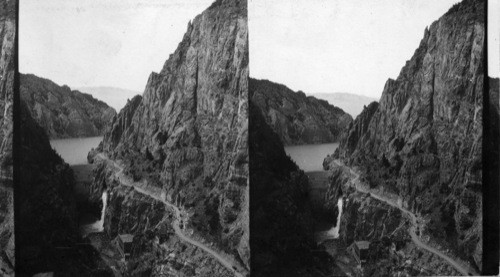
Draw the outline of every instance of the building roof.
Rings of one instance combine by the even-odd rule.
[[[134,236],[131,234],[120,234],[118,235],[121,241],[125,243],[131,243],[133,240]]]
[[[369,249],[370,242],[368,241],[356,241],[354,242],[360,250],[365,249]]]

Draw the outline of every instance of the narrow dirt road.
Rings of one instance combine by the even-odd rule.
[[[463,275],[471,275],[476,276],[481,275],[474,270],[466,266],[459,263],[451,258],[440,251],[422,242],[416,234],[417,222],[417,218],[415,214],[400,205],[394,201],[378,195],[368,189],[362,187],[358,181],[360,175],[351,168],[346,166],[338,160],[333,161],[337,166],[347,168],[349,169],[349,171],[355,178],[350,181],[350,183],[357,191],[368,194],[373,198],[386,203],[391,206],[397,208],[410,217],[412,224],[409,230],[409,232],[413,242],[419,247],[424,249],[442,258],[452,266]]]
[[[114,160],[110,160],[104,153],[100,153],[96,155],[96,157],[106,162],[110,163],[116,169],[115,176],[122,185],[134,188],[137,192],[162,202],[175,211],[175,219],[173,223],[173,227],[176,234],[180,239],[189,243],[203,250],[215,258],[230,271],[234,273],[235,276],[240,277],[248,276],[247,270],[243,268],[238,264],[232,261],[230,261],[202,243],[190,238],[183,233],[180,224],[182,215],[179,208],[162,197],[160,192],[153,192],[144,188],[138,183],[134,181],[123,173],[124,168]]]

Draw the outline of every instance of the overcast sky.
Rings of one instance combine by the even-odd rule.
[[[267,79],[285,84],[295,90],[301,89],[308,93],[329,92],[352,92],[378,98],[388,77],[396,78],[405,61],[411,58],[423,35],[425,27],[445,13],[457,0],[274,0],[249,0],[250,74],[254,77]],[[77,1],[57,0],[46,1],[34,0],[22,0],[20,4],[19,66],[21,72],[35,74],[72,87],[95,86],[108,86],[125,88],[142,92],[151,71],[159,71],[168,57],[176,48],[186,30],[188,22],[208,7],[214,0],[81,0]],[[496,11],[497,17],[490,16],[489,29],[489,74],[496,77],[500,71],[498,15],[500,8],[498,1],[489,1],[492,6],[489,10],[490,14]]]
[[[500,1],[496,0],[488,1],[489,8],[488,11],[488,61],[489,59],[488,68],[488,75],[495,77],[499,77],[500,73],[500,36]]]
[[[445,13],[457,0],[370,0],[249,0],[250,71],[250,76],[285,84],[294,90],[302,90],[307,93],[332,92],[349,92],[379,98],[387,78],[396,78],[406,61],[410,59],[423,37],[425,28]]]
[[[160,71],[169,54],[173,53],[187,29],[188,22],[211,5],[214,0],[83,0],[76,1],[60,0],[42,1],[38,0],[21,0],[20,4],[19,41],[19,70],[23,73],[32,73],[49,79],[61,85],[66,84],[71,87],[96,86],[108,86],[143,91],[149,75],[152,71]]]

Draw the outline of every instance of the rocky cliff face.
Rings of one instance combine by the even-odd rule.
[[[369,126],[372,119],[379,106],[378,102],[373,102],[366,106],[365,106],[363,110],[355,120],[349,125],[347,130],[342,136],[339,147],[340,151],[350,153],[354,152],[358,148],[364,147],[358,144],[360,140],[368,131]],[[329,170],[330,163],[337,157],[334,155],[330,155],[325,158],[323,165],[325,170]]]
[[[311,96],[307,96],[301,91],[295,92],[283,85],[264,80],[260,80],[250,79],[249,89],[253,94],[252,101],[262,110],[267,123],[279,136],[285,145],[315,144],[319,143],[334,142],[339,140],[342,133],[352,121],[352,117],[339,108],[329,104],[327,101],[317,99]]]
[[[370,105],[354,123],[343,139],[335,155],[351,166],[355,166],[364,171],[364,178],[373,189],[383,189],[385,193],[398,195],[401,199],[403,206],[420,215],[426,222],[423,234],[428,235],[432,242],[442,246],[461,258],[481,268],[482,234],[482,174],[483,102],[484,68],[486,64],[484,58],[485,45],[484,18],[485,1],[475,0],[465,0],[451,9],[424,32],[424,36],[413,56],[402,69],[396,80],[389,79],[386,84],[378,107]]]
[[[133,98],[112,121],[111,126],[98,149],[113,159],[123,161],[127,175],[138,181],[146,181],[148,186],[158,188],[158,195],[164,195],[165,199],[178,205],[188,217],[185,224],[194,237],[202,238],[205,243],[222,250],[228,255],[241,261],[245,267],[249,268],[248,221],[248,61],[247,1],[219,0],[188,24],[187,31],[177,49],[169,58],[160,72],[151,74],[142,97]],[[110,210],[107,231],[116,229],[113,225],[122,226],[124,220]],[[119,207],[127,204],[119,198],[111,198],[110,206]],[[122,228],[121,232],[140,233],[138,229]],[[102,179],[97,178],[95,184],[99,187],[103,187]]]
[[[116,113],[114,109],[110,107],[105,103],[94,98],[89,94],[82,93],[78,91],[73,91],[67,86],[60,86],[47,79],[40,78],[31,74],[20,74],[20,86],[21,98],[27,105],[31,114],[38,124],[42,126],[51,139],[60,138],[83,137],[99,136],[104,134],[106,126],[111,120]]]
[[[14,249],[14,218],[13,195],[13,184],[12,180],[13,172],[13,157],[12,153],[13,125],[14,76],[16,71],[15,64],[16,55],[15,52],[16,14],[16,2],[4,0],[0,2],[0,47],[1,51],[0,58],[0,202],[3,203],[0,207],[0,269],[1,275],[8,276],[13,276],[15,260]]]

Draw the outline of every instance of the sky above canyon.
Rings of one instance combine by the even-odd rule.
[[[307,93],[346,92],[364,95],[378,99],[388,78],[396,78],[406,61],[410,59],[423,37],[425,28],[440,17],[459,0],[397,0],[292,0],[249,0],[250,71],[250,76],[260,79],[265,79],[284,84],[295,90],[302,90]],[[496,57],[489,56],[498,63],[498,28],[496,28],[497,46]]]
[[[488,75],[494,77],[500,77],[500,1],[488,1],[488,57]]]
[[[308,93],[347,92],[379,98],[387,78],[396,78],[406,60],[410,59],[424,34],[424,29],[448,10],[458,0],[371,0],[249,0],[250,72],[252,77],[271,80]],[[142,92],[150,73],[161,69],[169,54],[173,53],[185,32],[189,21],[208,7],[214,0],[81,0],[77,1],[57,0],[46,1],[20,0],[19,65],[21,73],[32,73],[72,87],[106,86],[123,88]],[[489,1],[489,74],[497,78],[500,71],[499,22],[500,4],[496,1]]]
[[[105,86],[118,87],[142,92],[145,86],[150,72],[159,72],[170,54],[174,52],[187,29],[188,22],[211,5],[213,0],[106,0],[99,1],[89,0],[70,1],[62,0],[40,1],[36,0],[24,0],[20,2],[19,23],[19,70],[23,73],[31,73],[51,80],[61,85],[66,84],[72,87]]]

